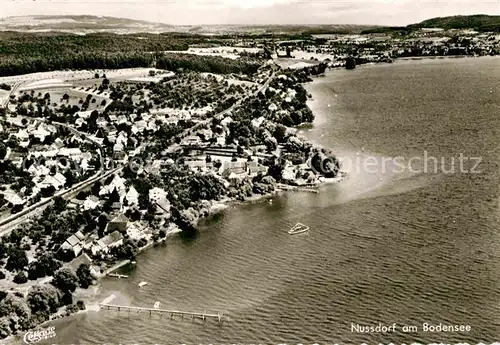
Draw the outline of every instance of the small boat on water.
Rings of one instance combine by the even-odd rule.
[[[156,302],[155,303],[153,307],[154,309],[158,309],[160,306],[160,302],[158,301]]]
[[[294,234],[298,234],[306,232],[309,230],[309,226],[307,226],[301,223],[298,223],[287,232],[292,235]]]
[[[142,287],[148,284],[148,283],[144,281],[142,282],[141,282],[137,285],[140,287]]]

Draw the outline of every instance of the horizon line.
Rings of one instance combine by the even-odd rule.
[[[156,25],[161,25],[173,27],[193,27],[202,26],[206,27],[227,26],[225,27],[234,26],[263,27],[270,26],[282,27],[291,26],[313,27],[318,26],[363,26],[386,27],[405,27],[414,24],[420,23],[423,21],[414,22],[404,25],[376,24],[365,23],[361,24],[355,23],[344,24],[326,23],[305,24],[295,23],[278,24],[274,23],[258,24],[248,23],[216,24],[171,24],[164,22],[152,21],[127,17],[103,15],[81,14],[22,14],[24,15],[4,16],[0,16],[0,20],[12,18],[35,17],[84,17],[107,18],[123,19],[138,22],[148,23]],[[500,15],[496,14],[477,13],[475,14],[460,14],[445,16],[431,17],[422,21],[439,18],[458,17],[483,16],[500,17]],[[29,24],[18,25],[21,26],[29,26]]]

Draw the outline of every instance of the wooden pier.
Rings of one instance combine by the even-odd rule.
[[[224,315],[220,313],[214,314],[215,313],[197,312],[188,312],[176,310],[171,310],[155,308],[141,307],[120,305],[108,304],[101,303],[99,306],[103,309],[112,310],[131,312],[135,312],[139,313],[144,312],[148,313],[149,315],[156,314],[166,314],[172,316],[180,316],[181,318],[188,317],[195,319],[200,319],[204,320],[209,319],[214,319],[220,322],[229,320],[227,319],[229,318],[223,319]]]
[[[110,277],[121,278],[129,278],[127,277],[129,276],[120,274],[112,273],[107,275]]]
[[[277,184],[276,188],[281,190],[292,191],[302,192],[319,193],[319,190],[314,188],[310,188],[297,186],[294,186],[282,184]]]

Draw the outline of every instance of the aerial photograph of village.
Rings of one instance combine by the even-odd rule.
[[[187,20],[181,24],[107,15],[27,13],[0,17],[0,338],[7,343],[74,344],[123,343],[157,344],[208,343],[284,343],[495,342],[500,334],[498,297],[499,237],[489,230],[498,229],[497,202],[498,169],[493,169],[500,144],[500,59],[500,15],[486,14],[437,16],[403,25],[328,24],[276,23],[198,25]],[[411,156],[423,149],[445,156],[482,152],[488,164],[478,176],[406,171],[398,173],[356,171],[345,163],[351,157]]]

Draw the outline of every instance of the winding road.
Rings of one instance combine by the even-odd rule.
[[[0,237],[9,234],[17,226],[21,223],[39,214],[52,202],[54,198],[59,196],[66,198],[72,197],[81,191],[88,188],[97,181],[105,179],[110,175],[120,171],[123,167],[115,168],[106,172],[104,170],[104,164],[101,165],[101,170],[87,180],[83,181],[68,189],[58,192],[51,197],[40,201],[15,214],[0,220]],[[88,133],[81,132],[65,124],[57,122],[51,122],[56,125],[66,127],[74,133],[83,136],[89,141],[99,146],[101,157],[105,156],[101,145],[91,138]],[[187,135],[212,120],[212,118],[209,118],[184,131],[177,136],[181,137]],[[274,70],[264,84],[256,91],[248,97],[253,97],[266,89],[275,75]],[[233,110],[242,103],[241,99],[229,108],[213,116],[216,117],[221,117]],[[22,84],[17,82],[12,89],[6,104],[11,97]]]

